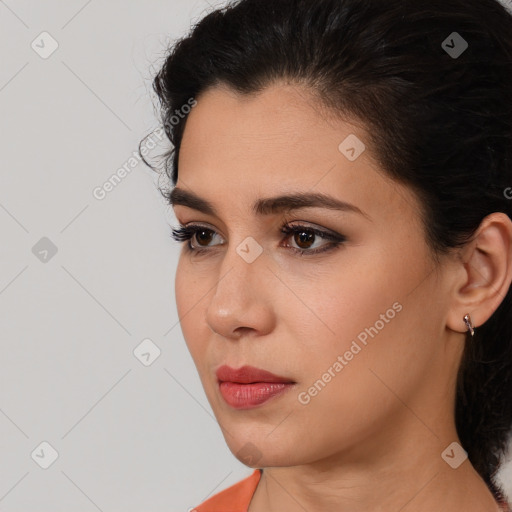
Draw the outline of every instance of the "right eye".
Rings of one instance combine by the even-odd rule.
[[[199,249],[193,246],[190,242],[191,239],[195,237],[196,241],[202,241],[208,244],[216,233],[214,230],[198,225],[192,225],[184,226],[180,225],[180,228],[172,230],[171,238],[179,242],[183,242],[190,241],[186,246],[188,250],[199,252],[207,249],[208,245],[202,247],[200,242],[199,244],[200,248]]]

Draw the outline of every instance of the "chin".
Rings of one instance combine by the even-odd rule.
[[[232,453],[240,462],[249,467],[255,468],[268,467],[281,467],[297,465],[301,463],[298,456],[297,448],[300,443],[296,443],[288,437],[286,443],[281,437],[277,436],[272,440],[263,432],[258,435],[244,435],[236,436],[236,439],[230,438],[226,440],[229,448]]]

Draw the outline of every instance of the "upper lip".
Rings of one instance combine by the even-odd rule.
[[[238,369],[234,369],[226,365],[223,365],[217,369],[216,373],[217,377],[220,382],[233,382],[243,384],[262,382],[289,383],[295,383],[291,379],[275,375],[265,370],[260,369],[247,365],[243,366]]]

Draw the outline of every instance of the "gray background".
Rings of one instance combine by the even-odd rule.
[[[174,297],[174,276],[179,250],[169,236],[174,217],[156,189],[157,176],[141,163],[131,166],[128,175],[100,201],[92,193],[129,162],[141,139],[158,127],[150,92],[151,79],[162,60],[167,44],[185,34],[191,24],[220,2],[188,0],[150,1],[93,0],[47,1],[0,0],[0,112],[1,134],[0,207],[0,346],[0,510],[5,512],[184,511],[253,472],[229,452],[202,389],[179,326]],[[499,474],[512,498],[512,461]],[[146,339],[140,351],[146,355],[137,357],[134,350]],[[47,57],[54,43],[59,47]]]

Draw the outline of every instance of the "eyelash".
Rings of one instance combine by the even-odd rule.
[[[333,242],[319,249],[306,250],[289,247],[292,251],[301,255],[311,255],[321,253],[338,248],[342,244],[346,241],[346,237],[342,235],[336,235],[308,226],[299,225],[295,226],[283,225],[280,231],[288,238],[293,234],[305,232],[311,232],[318,236],[327,240],[331,240]],[[180,224],[181,228],[172,230],[171,236],[175,241],[182,242],[190,241],[200,230],[209,231],[216,234],[214,230],[198,225],[192,224],[184,227]],[[189,242],[186,246],[187,250],[199,254],[208,253],[211,249],[205,248],[193,248]]]

